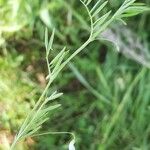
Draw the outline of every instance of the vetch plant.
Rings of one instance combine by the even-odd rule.
[[[125,0],[125,1],[117,11],[113,14],[112,15],[111,10],[103,14],[102,11],[106,6],[108,2],[109,1],[104,1],[98,0],[96,4],[92,7],[92,0],[80,0],[87,12],[90,20],[90,34],[88,39],[76,50],[72,53],[70,54],[68,50],[67,51],[65,46],[56,56],[50,63],[49,58],[50,53],[53,49],[52,44],[53,46],[54,36],[55,31],[54,29],[50,38],[48,38],[48,31],[46,28],[45,35],[46,60],[48,69],[48,75],[46,78],[48,81],[46,86],[44,90],[39,99],[35,105],[33,109],[28,115],[21,127],[12,144],[10,150],[13,150],[18,142],[28,137],[32,137],[37,136],[48,134],[68,134],[72,136],[73,138],[69,145],[69,150],[75,150],[75,137],[73,133],[67,132],[52,132],[38,133],[42,126],[49,118],[48,116],[49,112],[61,106],[62,105],[58,104],[51,106],[49,102],[58,98],[63,94],[56,91],[54,92],[49,96],[48,95],[48,91],[51,85],[64,67],[79,53],[92,42],[95,40],[99,40],[100,35],[113,21],[120,20],[124,22],[123,18],[136,15],[144,11],[146,11],[150,9],[147,7],[142,3],[135,3],[135,0]],[[109,103],[107,102],[109,101],[105,100],[102,102]]]

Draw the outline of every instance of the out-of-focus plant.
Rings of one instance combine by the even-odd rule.
[[[53,105],[50,105],[50,102],[58,98],[63,94],[56,91],[54,92],[49,96],[48,93],[50,86],[59,74],[62,69],[80,52],[85,48],[92,42],[96,40],[99,40],[99,36],[113,21],[120,20],[124,22],[122,18],[136,15],[144,11],[148,10],[148,9],[145,5],[137,3],[133,3],[136,1],[134,0],[125,0],[124,2],[118,10],[113,14],[109,11],[103,14],[104,13],[101,14],[102,10],[107,6],[108,1],[101,2],[101,0],[97,1],[97,3],[92,6],[90,5],[93,0],[83,0],[85,1],[81,1],[87,12],[90,20],[90,27],[89,29],[90,33],[89,37],[79,48],[69,55],[69,53],[66,49],[65,46],[51,62],[49,62],[49,55],[53,48],[52,46],[54,38],[54,29],[51,36],[49,40],[48,37],[48,32],[46,29],[45,36],[46,60],[48,69],[48,74],[47,78],[48,82],[43,92],[38,101],[31,112],[28,115],[21,127],[12,144],[10,149],[12,150],[16,146],[17,142],[31,136],[35,136],[49,134],[59,134],[59,131],[58,133],[54,132],[37,133],[43,124],[49,119],[48,115],[50,111],[60,106],[60,104]],[[74,142],[75,138],[73,134],[69,132],[60,132],[60,134],[62,133],[66,134],[70,134],[73,136],[73,140],[70,142],[69,147],[70,150],[74,150],[75,149],[74,145],[75,141]],[[106,101],[105,99],[104,103],[108,103],[107,99]]]
[[[22,122],[26,116],[26,112],[30,111],[32,107],[34,104],[34,99],[37,92],[37,89],[35,89],[35,85],[29,78],[25,72],[19,70],[19,68],[24,58],[22,55],[19,56],[15,53],[12,54],[7,54],[4,56],[0,56],[0,142],[0,149],[6,149],[11,142],[13,137],[14,136],[10,134],[12,129],[13,131],[17,130],[18,126],[20,126]],[[22,144],[18,144],[20,145],[24,146]]]
[[[23,27],[28,23],[29,16],[30,16],[32,11],[30,6],[28,2],[28,1],[17,0],[11,1],[12,0],[4,1],[6,0],[1,0],[0,3],[0,8],[1,6],[0,13],[0,32],[13,32],[19,30]]]
[[[139,38],[137,34],[133,31],[125,26],[121,25],[117,25],[114,27],[111,28],[113,29],[109,29],[102,34],[102,37],[106,40],[112,42],[114,45],[115,43],[115,48],[120,52],[122,53],[129,58],[134,60],[139,63],[148,68],[150,68],[150,54],[148,50],[148,46],[144,40]],[[125,33],[127,34],[124,34]],[[129,38],[126,38],[127,37]]]
[[[34,24],[36,19],[39,14],[40,9],[41,5],[42,2],[34,0],[25,0],[27,1],[21,0],[12,0],[14,1],[8,0],[0,0],[0,46],[5,43],[6,38],[7,39],[16,33],[18,33],[15,35],[22,36],[18,31],[22,30],[24,33],[24,38],[25,36],[29,37],[32,35],[33,31]],[[27,32],[28,30],[28,34],[26,34]]]
[[[22,114],[25,118],[25,112],[27,112],[30,108],[30,104],[28,103],[29,99],[28,98],[33,94],[34,96],[34,92],[33,90],[34,86],[25,73],[18,70],[18,66],[19,66],[23,59],[23,56],[10,56],[8,53],[8,56],[0,57],[0,73],[1,71],[0,78],[0,98],[1,114],[0,121],[2,121],[4,125],[3,128],[8,128],[9,130],[11,126],[12,127],[16,128],[22,121]],[[14,122],[12,122],[12,120],[14,117]],[[26,94],[27,92],[28,94],[28,95]],[[5,106],[5,107],[1,107],[3,106]],[[7,71],[6,69],[7,67]]]

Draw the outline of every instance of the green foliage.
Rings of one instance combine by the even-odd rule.
[[[4,57],[0,57],[0,73],[1,71],[0,78],[0,101],[1,113],[0,122],[3,122],[3,124],[2,128],[7,130],[14,129],[14,130],[18,128],[18,127],[26,116],[25,113],[30,110],[30,108],[33,102],[34,98],[32,100],[31,98],[34,94],[35,96],[36,91],[32,91],[34,90],[34,85],[29,79],[26,73],[22,72],[23,71],[18,70],[18,68],[23,60],[23,56],[16,56],[16,54],[9,55],[9,54]],[[26,94],[29,93],[31,94]]]
[[[0,56],[0,141],[1,141],[0,145],[0,149],[9,150],[9,146],[10,138],[12,137],[11,132],[12,130],[15,131],[17,130],[19,126],[21,126],[22,122],[25,118],[26,116],[26,112],[31,111],[31,109],[34,104],[34,99],[36,98],[36,94],[38,90],[38,89],[37,85],[35,90],[35,83],[32,82],[29,78],[28,74],[24,72],[19,69],[24,59],[23,55],[18,56],[17,57],[18,53],[14,52],[10,54],[6,54],[4,57]],[[24,149],[26,147],[24,143],[20,143],[17,147],[17,150]]]
[[[31,15],[31,9],[28,2],[27,2],[20,0],[16,0],[12,2],[13,1],[7,0],[9,1],[1,0],[0,3],[1,8],[2,6],[0,18],[1,22],[0,23],[0,31],[3,32],[12,32],[17,31],[24,27],[28,22],[28,16]]]
[[[149,145],[148,141],[149,135],[149,126],[147,121],[149,117],[149,103],[148,99],[149,95],[149,86],[148,82],[149,76],[149,71],[145,68],[141,70],[138,65],[123,58],[119,58],[118,54],[114,52],[107,52],[107,57],[102,65],[98,61],[99,51],[105,49],[93,41],[100,40],[103,31],[118,20],[125,23],[123,19],[150,10],[142,3],[135,3],[135,0],[125,0],[117,11],[111,10],[108,2],[99,0],[96,4],[91,0],[87,0],[81,1],[83,6],[77,1],[73,0],[68,3],[62,0],[42,1],[43,2],[35,1],[15,1],[13,6],[17,6],[19,9],[14,8],[6,2],[1,0],[2,8],[7,8],[8,11],[2,10],[0,17],[4,20],[0,27],[3,29],[0,34],[1,38],[0,44],[2,43],[4,47],[9,45],[18,49],[43,49],[43,42],[40,41],[43,35],[43,23],[51,30],[55,26],[56,29],[52,31],[51,37],[48,36],[48,28],[45,32],[45,38],[46,60],[48,71],[48,75],[46,75],[47,85],[38,101],[31,112],[27,117],[19,131],[12,146],[12,150],[17,142],[28,137],[34,137],[35,140],[38,140],[37,149],[59,149],[57,145],[63,145],[61,149],[67,148],[64,144],[67,140],[65,134],[74,137],[69,146],[70,149],[74,149],[75,138],[73,133],[67,132],[48,132],[51,131],[76,131],[77,135],[77,149],[134,149],[138,148],[145,149],[149,149]],[[56,111],[54,116],[49,117],[49,113],[60,105],[55,103],[56,98],[60,98],[63,105],[63,110],[61,114]],[[16,32],[16,36],[17,34],[22,36],[13,39],[10,37],[8,38],[4,32],[12,32],[20,30],[21,28],[23,32]],[[21,86],[18,86],[22,93],[30,93],[32,88],[28,85],[23,86],[21,82]],[[68,63],[72,72],[65,70],[61,75],[61,71]],[[43,52],[35,52],[39,54],[33,59],[35,61],[41,58]],[[21,105],[17,110],[22,109],[22,104],[24,107],[24,95],[21,99]],[[34,69],[44,68],[40,62]],[[26,34],[29,35],[29,40],[21,38]],[[4,36],[11,40],[4,44]],[[13,19],[8,17],[15,12],[17,12]],[[63,91],[68,94],[62,95],[56,89]],[[55,136],[50,136],[52,135],[63,134],[59,139]],[[29,55],[24,54],[27,58],[30,54],[32,60],[32,52],[28,52]],[[38,98],[31,95],[29,100]],[[69,63],[74,57],[75,63]],[[11,120],[18,124],[16,120],[11,117]],[[5,69],[10,67],[1,64]],[[86,52],[79,54],[85,48]],[[122,4],[118,0],[116,5]],[[18,76],[19,72],[13,75]],[[84,17],[88,15],[88,20]],[[16,81],[12,83],[16,86]],[[15,28],[13,23],[17,24]],[[58,48],[59,52],[54,50]],[[22,94],[16,94],[18,97]],[[11,75],[13,71],[18,72],[12,69]],[[40,131],[41,127],[44,131]],[[29,110],[23,109],[27,112]],[[17,46],[21,44],[21,47]],[[55,81],[55,84],[51,84]],[[15,107],[19,105],[17,103]],[[48,135],[42,137],[42,135]],[[35,138],[38,135],[38,139]],[[55,32],[55,41],[54,39]]]
[[[48,83],[44,91],[32,111],[28,116],[22,126],[12,145],[11,149],[13,149],[17,141],[33,135],[41,128],[42,124],[46,122],[48,119],[47,114],[48,116],[49,111],[50,111],[60,106],[61,105],[57,105],[51,106],[46,105],[49,101],[54,99],[57,98],[63,94],[60,93],[57,94],[57,92],[53,93],[50,97],[43,100],[43,98],[47,95],[47,91],[52,83],[59,73],[65,66],[72,59],[90,43],[97,38],[98,35],[106,29],[109,24],[117,18],[121,19],[121,18],[125,12],[126,13],[133,15],[140,13],[141,12],[134,13],[134,14],[128,11],[129,10],[131,11],[133,7],[129,7],[136,1],[134,0],[130,1],[126,0],[122,5],[111,18],[107,20],[111,12],[111,11],[108,12],[98,19],[95,20],[95,23],[93,20],[101,11],[106,5],[107,1],[103,2],[100,6],[100,0],[93,6],[91,10],[88,7],[89,3],[90,5],[91,0],[85,1],[81,1],[82,3],[85,7],[87,11],[90,18],[91,26],[89,39],[82,45],[63,62],[64,59],[67,53],[63,47],[62,51],[51,61],[53,62],[49,63],[49,54],[52,47],[54,36],[54,30],[48,43],[48,31],[46,28],[45,35],[45,39],[46,57],[49,74],[46,79],[49,79]],[[139,5],[138,4],[137,8],[141,9],[141,7],[146,7]],[[84,83],[86,83],[85,80]],[[73,149],[75,148],[70,148]]]
[[[19,132],[15,138],[15,139],[10,149],[14,149],[14,147],[16,144],[16,142],[21,141],[19,140],[24,139],[31,136],[35,136],[33,135],[40,129],[42,124],[48,120],[48,113],[52,110],[57,108],[61,105],[57,104],[52,106],[47,104],[49,103],[48,102],[55,99],[60,97],[63,94],[55,92],[49,97],[47,97],[47,92],[53,80],[53,75],[51,81],[50,79],[46,87],[38,101],[31,112],[28,115],[21,127],[19,131]],[[49,72],[49,74],[51,73],[50,68],[50,63],[48,61],[49,53],[51,49],[53,41],[54,35],[54,31],[50,39],[50,42],[48,42],[48,32],[46,29],[45,38],[46,56],[47,60],[47,64]],[[55,76],[55,72],[52,72],[54,75]]]

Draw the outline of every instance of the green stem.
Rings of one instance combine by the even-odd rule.
[[[31,112],[32,113],[29,113],[22,126],[17,136],[16,136],[14,141],[11,146],[11,150],[13,150],[13,149],[17,143],[20,139],[21,138],[23,138],[23,136],[26,130],[30,125],[34,119],[36,115],[41,108],[40,106],[43,106],[43,103],[45,102],[41,103],[44,97],[47,92],[47,91],[51,84],[57,76],[62,69],[79,53],[80,52],[91,42],[93,41],[92,37],[93,33],[93,21],[90,13],[87,7],[84,3],[82,3],[85,7],[89,15],[91,23],[91,31],[89,39],[80,47],[63,63],[60,66],[60,67],[53,78],[50,78],[50,79],[46,87],[43,92],[38,101],[35,105]],[[37,110],[33,117],[32,116],[32,114],[33,114],[36,109],[37,109]],[[48,61],[46,58],[47,62],[48,64]],[[32,119],[30,118],[32,117]],[[66,133],[68,133],[67,131]]]

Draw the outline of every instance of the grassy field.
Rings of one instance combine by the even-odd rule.
[[[142,14],[131,18],[125,19],[127,27],[116,21],[102,34],[104,38],[111,41],[96,41],[92,43],[71,61],[59,75],[49,90],[48,94],[56,90],[65,94],[51,104],[61,103],[61,107],[54,110],[50,113],[50,118],[42,127],[41,131],[60,132],[73,132],[76,137],[76,150],[149,150],[150,148],[150,53],[150,15],[148,11]],[[0,150],[9,150],[9,146],[27,114],[32,109],[43,90],[46,85],[46,80],[47,72],[45,56],[44,37],[45,26],[52,34],[52,30],[55,26],[55,32],[54,49],[50,57],[50,61],[65,45],[72,52],[82,44],[87,38],[89,34],[89,28],[87,14],[80,2],[76,0],[56,0],[46,1],[35,0],[29,1],[18,0],[10,1],[0,0]],[[16,150],[63,150],[68,149],[68,144],[71,139],[70,135],[62,134],[50,135],[52,134],[25,139],[27,140],[18,143]],[[110,0],[106,9],[114,11],[120,6],[123,0]],[[142,1],[149,6],[150,4],[149,0]],[[111,42],[115,42],[116,46]]]

